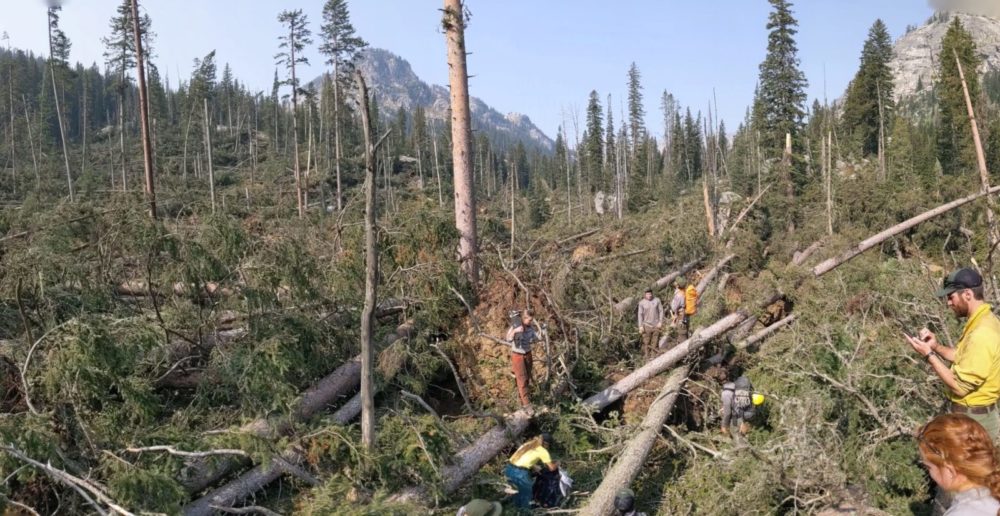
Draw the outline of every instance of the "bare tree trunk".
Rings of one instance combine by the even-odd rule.
[[[586,506],[578,513],[582,516],[605,516],[614,512],[614,500],[618,491],[629,486],[638,475],[659,435],[660,431],[676,401],[689,372],[689,366],[683,366],[673,371],[656,398],[649,407],[636,435],[630,440],[613,465],[604,471],[604,479],[587,501]]]
[[[882,99],[880,85],[878,81],[876,83],[877,88],[879,123],[878,148],[879,175],[881,181],[887,181],[887,172],[885,154],[885,144],[884,146],[885,137],[884,116]]]
[[[797,319],[797,315],[791,314],[778,321],[773,323],[755,334],[735,344],[734,347],[739,350],[747,348],[762,341],[784,327],[789,325]]]
[[[70,202],[75,202],[75,196],[69,161],[67,144],[59,93],[57,87],[57,83],[55,77],[55,72],[54,61],[50,58],[50,74],[55,104],[57,118],[60,134],[61,143]]]
[[[335,57],[334,62],[333,92],[334,96],[333,107],[333,120],[335,147],[335,164],[337,207],[338,212],[342,211],[341,168],[340,169],[341,155],[341,147],[339,117],[339,106],[338,63],[339,59]]]
[[[302,188],[297,125],[297,99],[298,87],[296,79],[296,64],[295,45],[290,43],[289,46],[290,58],[289,62],[291,67],[292,101],[293,146],[294,160],[294,176],[295,182],[298,213],[299,218],[304,218],[303,193]],[[290,33],[288,42],[295,41],[293,34]]]
[[[657,280],[647,288],[656,292],[670,286],[673,281],[678,277],[687,273],[695,267],[701,260],[700,258],[683,265],[679,270],[672,272]],[[621,315],[635,306],[642,294],[635,296],[631,296],[623,299],[614,305],[613,310]]]
[[[127,159],[125,147],[125,142],[124,125],[125,121],[124,114],[124,87],[120,85],[118,99],[119,97],[119,107],[118,111],[119,119],[119,139],[121,158],[122,193],[127,191]]]
[[[712,205],[710,198],[708,184],[708,177],[707,174],[703,178],[703,197],[707,224],[708,234],[711,239],[714,239],[716,234],[716,229]]]
[[[138,0],[131,0],[131,4],[136,54],[139,96],[141,131],[144,159],[146,200],[149,205],[149,215],[154,221],[157,217],[156,212],[156,203],[154,183],[153,156],[149,121],[148,98],[146,83],[142,38],[138,8]]]
[[[31,152],[34,173],[36,181],[36,188],[39,188],[41,183],[33,137],[31,128],[32,126],[28,110],[28,104],[24,95],[22,95],[22,105],[24,109],[27,130],[28,132],[29,145]]]
[[[311,114],[313,106],[311,100],[309,100],[307,111],[308,122],[307,125],[307,151],[306,168],[303,175],[303,197],[304,209],[308,212],[309,202],[309,177],[313,164],[314,157],[313,154],[313,120]]]
[[[214,184],[214,177],[211,136],[209,126],[209,118],[207,98],[203,99],[204,119],[204,141],[207,158],[207,166],[211,206],[213,214],[216,212],[216,202]]]
[[[373,315],[377,290],[377,264],[378,260],[375,223],[377,209],[375,191],[375,156],[376,148],[372,141],[371,123],[369,119],[368,90],[361,73],[357,71],[356,78],[358,86],[365,145],[365,161],[366,167],[365,190],[366,205],[365,214],[365,245],[366,253],[365,298],[361,321],[362,368],[361,372],[362,430],[362,446],[368,450],[373,449],[375,441],[374,398],[373,385],[373,366],[374,356],[372,342]]]
[[[15,145],[15,109],[13,91],[13,60],[9,61],[8,74],[9,100],[9,117],[10,123],[9,127],[10,147],[10,153],[12,168],[12,183],[16,191],[16,185],[17,171]],[[85,156],[86,138],[84,135],[84,154]],[[11,52],[9,41],[8,42],[8,52]]]
[[[973,106],[961,62],[956,51],[953,49],[954,55],[962,84],[977,156],[978,167],[983,192],[990,190],[989,175],[984,155],[983,147]],[[995,201],[992,196],[987,195],[987,218],[989,229],[988,233],[990,250],[995,247],[1000,237],[997,232],[994,215]]]
[[[465,40],[465,12],[462,0],[444,0],[444,12],[443,21],[448,47],[449,76],[451,101],[454,190],[456,225],[460,235],[459,248],[459,257],[460,265],[473,288],[477,288],[479,277],[477,254],[476,203],[471,160],[471,116],[470,112]]]
[[[439,206],[442,207],[444,206],[442,189],[442,185],[440,171],[438,153],[437,139],[435,137],[432,141],[434,154],[436,182],[437,182],[437,187],[439,202]]]
[[[511,226],[510,231],[510,243],[511,263],[513,267],[516,228],[515,223],[515,192],[516,176],[517,172],[516,167],[516,163],[514,163],[512,168],[513,172],[510,177],[510,222]]]

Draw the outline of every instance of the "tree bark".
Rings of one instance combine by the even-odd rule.
[[[735,258],[735,255],[731,254],[721,259],[715,266],[704,275],[696,287],[696,288],[700,296],[706,290],[709,285],[727,264]]]
[[[359,355],[342,365],[308,389],[293,403],[290,415],[285,418],[261,418],[241,427],[240,432],[262,438],[273,438],[288,433],[294,423],[308,420],[348,393],[359,384],[361,377],[361,356]],[[201,460],[193,463],[181,483],[189,493],[196,493],[205,489],[235,469],[246,466],[249,462],[240,457],[231,456],[223,459],[217,458],[213,461]],[[382,344],[382,349],[389,347],[397,341],[409,337],[413,331],[412,322],[409,321],[397,327],[395,332],[388,334]]]
[[[445,495],[453,494],[470,478],[476,474],[479,470],[526,430],[534,415],[529,409],[522,409],[504,418],[504,425],[497,425],[481,436],[473,443],[459,451],[448,465],[441,469],[442,487]],[[393,502],[424,502],[434,499],[426,487],[412,487],[388,498]]]
[[[472,163],[471,118],[469,98],[465,40],[465,16],[463,0],[444,0],[443,26],[445,30],[448,49],[449,76],[451,101],[454,190],[456,225],[460,235],[459,248],[459,259],[461,267],[473,288],[477,288],[479,277],[477,254],[476,204]]]
[[[67,145],[63,119],[55,75],[54,61],[50,57],[50,73],[56,110],[56,113],[59,129],[67,183],[68,187],[70,202],[75,202],[75,195],[69,162]]]
[[[149,215],[154,221],[157,217],[154,183],[153,157],[149,121],[148,96],[146,82],[142,41],[142,34],[140,28],[141,21],[138,11],[138,0],[131,0],[133,27],[135,41],[140,111],[141,133],[144,157],[145,187],[146,200],[149,206]]]
[[[365,162],[366,166],[365,189],[366,206],[365,211],[365,248],[366,252],[365,297],[361,320],[361,330],[362,365],[361,378],[362,423],[362,446],[369,450],[373,449],[375,442],[373,376],[373,364],[374,356],[371,336],[377,289],[378,260],[375,223],[377,207],[375,193],[375,147],[372,141],[371,124],[369,117],[368,92],[364,79],[358,70],[356,77],[358,87],[365,146]]]
[[[956,51],[953,48],[953,51],[963,88],[964,95],[969,117],[976,153],[979,173],[983,192],[987,192],[990,188],[989,178],[989,174],[984,154],[983,147],[973,106],[961,62]],[[987,195],[987,219],[989,228],[988,233],[990,250],[995,247],[999,238],[994,216],[995,202],[991,196]]]
[[[209,125],[210,121],[209,119],[207,98],[203,99],[204,117],[204,141],[207,157],[207,163],[209,187],[212,213],[216,213],[216,204],[214,184],[214,174],[212,154],[212,147],[210,130]]]
[[[733,346],[737,349],[745,349],[764,340],[784,327],[794,322],[797,318],[797,314],[791,314],[763,329],[757,333],[741,341]]]
[[[298,85],[296,79],[296,68],[295,39],[294,29],[290,27],[289,44],[290,67],[291,71],[292,101],[293,146],[294,160],[294,175],[297,201],[298,217],[303,218],[305,213],[304,211],[298,138],[297,109],[297,99]]]
[[[703,198],[706,216],[708,234],[711,240],[715,238],[716,230],[712,204],[710,200],[707,176],[703,178]]]
[[[689,272],[702,260],[700,258],[683,265],[679,270],[672,272],[657,280],[648,287],[655,292],[663,289],[669,286],[676,278]],[[614,305],[614,310],[618,313],[624,313],[633,307],[643,295],[627,297]]]
[[[813,268],[813,274],[818,277],[839,266],[867,250],[889,239],[930,219],[985,196],[1000,192],[1000,185],[951,202],[920,214],[870,237],[847,250],[837,257],[830,258],[822,262]]]
[[[605,470],[604,479],[587,501],[587,503],[580,512],[580,516],[601,516],[612,514],[614,507],[614,500],[618,491],[629,486],[638,475],[659,435],[660,431],[676,401],[689,372],[689,367],[685,366],[674,370],[667,380],[656,399],[649,407],[645,417],[639,428],[639,432],[631,439],[613,466]]]

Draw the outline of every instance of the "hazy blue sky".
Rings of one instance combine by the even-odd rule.
[[[730,128],[735,128],[751,100],[760,63],[766,51],[766,19],[770,7],[766,0],[467,0],[473,16],[467,31],[471,92],[502,112],[515,111],[525,113],[553,138],[567,111],[584,109],[589,91],[596,88],[605,103],[608,92],[614,96],[615,118],[619,120],[628,67],[635,60],[642,73],[648,124],[655,133],[662,132],[659,98],[665,88],[694,110],[706,110],[715,90],[720,113]],[[172,80],[189,74],[192,60],[216,48],[219,64],[230,62],[237,76],[254,89],[269,89],[274,71],[273,56],[280,27],[275,18],[280,10],[301,8],[308,14],[314,34],[319,29],[323,0],[142,0],[156,31],[156,61]],[[808,77],[810,98],[822,98],[825,84],[830,99],[839,96],[856,70],[860,50],[870,24],[881,16],[896,39],[908,24],[920,25],[932,13],[925,0],[799,0],[793,8],[801,26],[798,38],[802,68]],[[448,84],[444,37],[439,30],[441,0],[349,0],[355,28],[374,46],[386,48],[408,60],[421,78],[430,83]],[[72,61],[103,63],[101,42],[118,0],[66,0],[62,26],[73,43]],[[45,4],[42,0],[0,0],[0,30],[9,32],[11,46],[47,53]],[[313,48],[308,53],[313,65],[301,74],[309,79],[323,71],[323,59]]]

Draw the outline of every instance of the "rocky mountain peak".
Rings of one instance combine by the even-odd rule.
[[[933,86],[939,65],[938,61],[943,38],[953,17],[958,17],[965,29],[972,35],[983,63],[980,72],[1000,70],[1000,18],[978,14],[938,12],[924,26],[913,28],[896,41],[894,48],[894,58],[891,65],[894,76],[894,93],[897,100],[911,97],[929,91]]]
[[[362,51],[359,55],[357,65],[377,97],[382,113],[394,114],[400,107],[411,113],[419,106],[425,107],[427,119],[433,123],[445,124],[449,115],[450,102],[448,88],[437,85],[430,85],[419,78],[405,59],[385,49],[372,48]],[[472,96],[470,103],[473,119],[473,131],[486,133],[496,145],[512,145],[521,140],[526,147],[539,149],[548,152],[554,150],[554,142],[530,121],[528,116],[518,113],[504,115],[478,98]],[[319,86],[321,78],[313,81]]]

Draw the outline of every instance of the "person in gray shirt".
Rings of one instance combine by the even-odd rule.
[[[938,488],[938,496],[934,503],[948,506],[943,516],[963,516],[996,515],[1000,509],[1000,469],[993,440],[983,426],[965,414],[949,413],[937,416],[922,428],[916,437],[922,463]]]
[[[659,298],[654,297],[652,290],[646,290],[643,298],[638,304],[637,316],[638,320],[638,330],[641,336],[642,350],[646,359],[656,354],[658,348],[660,332],[662,328],[664,317],[664,311],[663,306]]]

